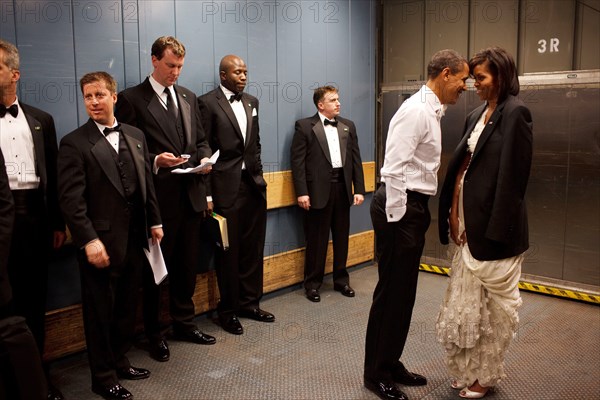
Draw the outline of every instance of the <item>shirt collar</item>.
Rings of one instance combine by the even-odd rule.
[[[330,119],[324,116],[322,113],[318,112],[319,117],[322,123],[324,124],[324,120],[327,119],[333,121],[337,120],[336,119],[335,117],[332,119]]]
[[[166,87],[161,84],[151,75],[149,75],[149,81],[154,91],[160,96],[163,94]],[[170,87],[170,89],[172,93],[172,89]]]
[[[220,83],[220,87],[223,92],[225,95],[228,100],[232,94],[233,96],[235,93],[228,89],[224,86],[221,84]]]
[[[101,133],[104,135],[104,129],[107,128],[112,128],[118,125],[118,122],[115,116],[114,121],[114,123],[110,125],[104,125],[100,124],[95,121],[93,121],[96,125]]]
[[[421,89],[421,99],[425,101],[429,105],[433,112],[437,115],[439,120],[444,114],[447,108],[447,105],[441,103],[439,99],[435,93],[431,89],[424,84]]]

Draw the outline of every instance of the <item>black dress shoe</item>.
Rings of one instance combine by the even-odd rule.
[[[415,373],[409,372],[400,361],[392,372],[392,379],[396,382],[408,386],[422,386],[427,384],[427,379],[423,376]]]
[[[306,290],[306,296],[310,301],[315,302],[320,302],[321,298],[320,297],[319,291],[316,289],[308,289],[310,290]]]
[[[250,310],[240,310],[239,315],[242,317],[249,318],[261,322],[275,322],[275,317],[273,314],[263,310],[258,307]]]
[[[110,387],[106,387],[102,385],[98,385],[92,384],[92,391],[97,394],[108,400],[120,400],[133,399],[133,395],[129,391],[119,384],[118,383]]]
[[[64,396],[63,395],[54,385],[49,382],[48,383],[48,389],[47,400],[64,400]]]
[[[376,394],[380,398],[386,400],[408,400],[408,396],[397,388],[393,383],[380,382],[372,381],[365,379],[364,382],[364,386],[369,390]]]
[[[163,339],[156,341],[150,341],[149,348],[149,353],[151,357],[157,361],[162,362],[167,362],[170,358],[170,351],[167,342]]]
[[[150,371],[146,369],[129,366],[131,367],[125,368],[117,369],[117,376],[121,379],[133,380],[137,380],[149,378],[150,374]]]
[[[355,297],[355,291],[348,285],[346,285],[342,287],[334,287],[334,290],[339,292],[343,295],[347,297]]]
[[[226,331],[230,333],[235,335],[239,335],[243,334],[243,328],[240,322],[237,317],[234,315],[230,317],[219,316],[219,321],[222,328]]]
[[[187,331],[177,332],[174,334],[175,339],[194,343],[199,344],[207,345],[211,345],[216,343],[216,339],[212,336],[203,333],[197,329]]]

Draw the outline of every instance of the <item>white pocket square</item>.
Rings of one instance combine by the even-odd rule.
[[[255,108],[253,108],[252,114],[253,118],[255,116],[257,116],[257,112]]]

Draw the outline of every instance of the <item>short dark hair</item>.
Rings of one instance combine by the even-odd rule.
[[[499,47],[491,47],[481,50],[472,57],[469,62],[470,73],[472,74],[475,67],[488,61],[488,67],[495,80],[498,87],[498,102],[503,101],[509,94],[515,96],[520,92],[520,87],[517,70],[513,57],[505,50]]]
[[[319,87],[314,90],[313,99],[314,104],[318,109],[318,103],[323,99],[326,94],[331,92],[338,93],[338,89],[335,87],[330,85],[326,85],[326,86]]]
[[[0,39],[0,48],[4,53],[4,58],[3,63],[9,68],[15,70],[19,70],[20,64],[19,52],[15,45],[9,42]]]
[[[101,81],[105,82],[107,89],[112,93],[117,93],[117,84],[115,79],[111,75],[106,72],[102,71],[97,71],[95,72],[91,72],[84,75],[80,80],[80,88],[83,94],[83,89],[85,85],[92,83]]]
[[[169,47],[175,56],[179,57],[185,57],[186,52],[185,47],[178,39],[172,36],[161,36],[155,40],[151,48],[151,55],[156,57],[160,61],[164,55],[165,50]]]
[[[461,71],[464,65],[467,64],[467,60],[457,52],[451,49],[445,49],[437,52],[433,55],[427,67],[428,78],[436,78],[446,67],[450,68],[451,73],[455,74]]]

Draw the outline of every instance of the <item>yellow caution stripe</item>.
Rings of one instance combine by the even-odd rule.
[[[519,281],[519,289],[559,297],[566,298],[598,305],[600,305],[600,296],[594,294],[556,287],[543,285],[536,283],[532,283],[523,281]],[[445,267],[441,267],[433,265],[424,264],[420,264],[420,270],[432,273],[448,276],[450,269]]]

